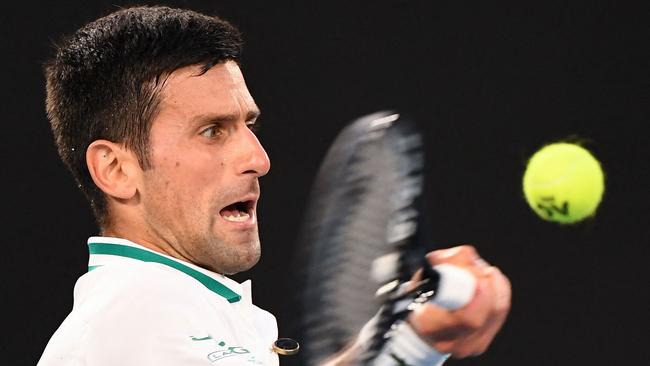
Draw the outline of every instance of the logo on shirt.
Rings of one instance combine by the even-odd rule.
[[[190,336],[191,340],[194,341],[200,341],[212,339],[213,338],[209,335],[205,336],[207,337],[202,337]]]
[[[194,342],[200,342],[203,344],[210,344],[210,348],[215,349],[212,347],[217,346],[217,350],[210,352],[207,356],[208,360],[213,363],[228,358],[236,356],[243,358],[246,362],[261,365],[263,364],[255,358],[250,350],[242,346],[229,346],[224,340],[218,341],[208,334],[207,336],[190,336],[190,339]]]
[[[207,357],[209,361],[214,362],[219,361],[223,359],[235,356],[240,356],[252,353],[247,349],[241,346],[229,346],[223,341],[221,341],[217,344],[222,348],[208,354]]]

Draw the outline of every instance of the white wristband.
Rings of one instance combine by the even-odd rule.
[[[431,302],[439,306],[449,310],[454,310],[462,308],[466,305],[473,299],[477,287],[476,279],[471,273],[466,270],[451,264],[440,264],[433,267],[439,274],[440,278],[437,291]]]
[[[415,332],[407,322],[400,322],[392,332],[390,338],[374,361],[373,366],[399,366],[403,365],[412,366],[441,366],[451,354],[442,354],[423,341]]]

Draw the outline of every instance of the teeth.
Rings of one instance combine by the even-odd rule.
[[[243,222],[249,219],[250,217],[249,213],[239,212],[235,215],[231,215],[223,216],[225,220],[233,222]]]

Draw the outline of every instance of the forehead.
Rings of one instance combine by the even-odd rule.
[[[231,60],[214,66],[202,74],[202,65],[194,65],[181,68],[174,71],[168,77],[161,92],[161,105],[162,109],[182,110],[186,113],[198,114],[217,110],[229,113],[246,113],[251,110],[257,109],[253,99],[248,90],[242,73],[238,65]]]

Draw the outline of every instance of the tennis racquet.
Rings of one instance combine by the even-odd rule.
[[[412,304],[439,298],[440,286],[451,273],[442,268],[432,268],[424,259],[424,254],[433,249],[428,243],[426,217],[423,207],[424,175],[424,160],[423,139],[414,122],[394,112],[384,111],[361,117],[345,127],[337,137],[325,156],[315,179],[297,247],[302,249],[299,272],[302,331],[301,343],[303,364],[316,366],[351,343],[365,323],[373,317],[371,334],[365,343],[358,364],[370,366],[386,341],[391,326],[408,314]],[[423,280],[408,292],[403,285],[418,268],[424,268]],[[460,307],[453,295],[443,296],[439,304],[449,308]]]

